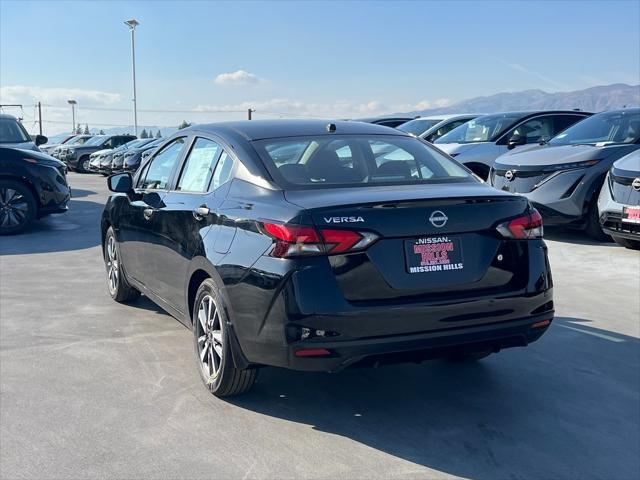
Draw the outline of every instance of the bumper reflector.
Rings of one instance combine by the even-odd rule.
[[[295,351],[294,355],[297,357],[311,357],[331,355],[330,351],[324,348],[306,348],[304,349],[300,349]]]
[[[550,326],[551,320],[549,319],[534,323],[531,327],[532,329],[543,328],[548,326],[549,324]]]

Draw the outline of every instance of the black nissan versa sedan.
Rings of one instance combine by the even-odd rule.
[[[269,365],[309,371],[335,371],[353,364],[418,361],[438,356],[477,359],[503,348],[526,345],[541,337],[553,319],[552,282],[540,216],[523,197],[501,192],[477,180],[469,171],[425,142],[395,129],[358,122],[294,121],[277,120],[213,124],[181,130],[165,141],[133,178],[126,172],[109,177],[109,188],[115,193],[107,201],[100,226],[110,295],[119,302],[131,301],[141,292],[191,328],[198,369],[206,386],[217,396],[237,395],[251,388],[259,366]]]
[[[64,213],[67,209],[67,204],[70,198],[70,190],[66,180],[66,166],[58,160],[38,151],[4,147],[0,147],[0,235],[16,234],[27,228],[33,220],[54,213]]]

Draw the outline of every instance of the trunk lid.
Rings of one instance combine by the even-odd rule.
[[[284,192],[287,200],[306,209],[316,226],[321,229],[345,229],[377,233],[380,239],[365,251],[329,256],[329,263],[346,299],[355,302],[377,302],[408,297],[421,297],[431,294],[452,294],[505,286],[514,281],[526,253],[522,248],[512,248],[517,242],[505,242],[495,229],[497,224],[524,213],[528,207],[527,199],[495,190],[482,183],[458,183],[450,184],[390,187],[368,187]]]

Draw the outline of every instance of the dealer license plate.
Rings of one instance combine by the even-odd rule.
[[[437,237],[425,237],[404,241],[406,265],[408,274],[413,274],[437,272],[462,270],[464,268],[462,250],[460,238],[447,236],[441,236]]]

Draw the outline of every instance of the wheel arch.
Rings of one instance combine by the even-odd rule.
[[[229,328],[230,349],[233,361],[236,367],[240,369],[248,368],[250,364],[243,353],[234,328],[233,312],[229,300],[224,283],[216,268],[209,260],[202,256],[198,256],[193,259],[191,263],[191,267],[187,276],[188,280],[186,283],[185,300],[186,305],[185,314],[188,318],[185,324],[192,325],[193,311],[194,304],[197,291],[202,282],[207,279],[211,279],[218,287],[221,295],[225,304],[227,316],[230,321],[228,326]]]

